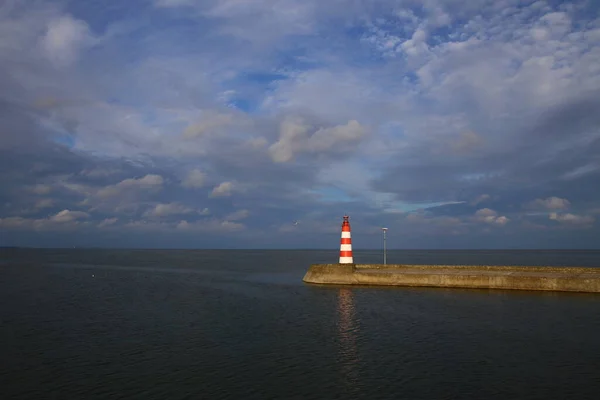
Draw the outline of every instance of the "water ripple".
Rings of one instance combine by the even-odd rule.
[[[6,263],[0,270],[0,316],[3,362],[0,369],[4,398],[17,399],[65,398],[190,399],[445,399],[468,398],[505,399],[595,398],[600,389],[596,366],[600,365],[598,296],[556,295],[494,291],[441,290],[417,288],[392,289],[315,287],[300,283],[308,259],[320,256],[280,253],[253,254],[241,263],[238,254],[189,252],[119,255],[77,253],[75,258],[56,251],[35,261]]]

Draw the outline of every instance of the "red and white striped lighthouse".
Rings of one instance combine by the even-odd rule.
[[[341,237],[340,251],[339,264],[353,264],[353,258],[351,238],[351,230],[350,225],[348,220],[349,216],[345,215],[343,218]]]

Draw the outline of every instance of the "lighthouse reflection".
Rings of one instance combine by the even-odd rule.
[[[357,340],[358,328],[354,306],[352,290],[345,288],[341,288],[338,294],[338,322],[339,352],[339,358],[343,379],[346,383],[346,387],[352,391],[356,389],[358,374],[357,370],[358,364]]]

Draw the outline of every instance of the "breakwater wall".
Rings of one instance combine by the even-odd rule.
[[[600,268],[568,267],[522,266],[444,265],[365,264],[312,264],[302,280],[307,283],[331,285],[417,286],[426,287],[529,290],[583,292],[600,293]]]

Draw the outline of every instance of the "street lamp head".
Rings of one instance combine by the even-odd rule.
[[[381,229],[385,231],[389,229],[384,227],[382,228]]]

